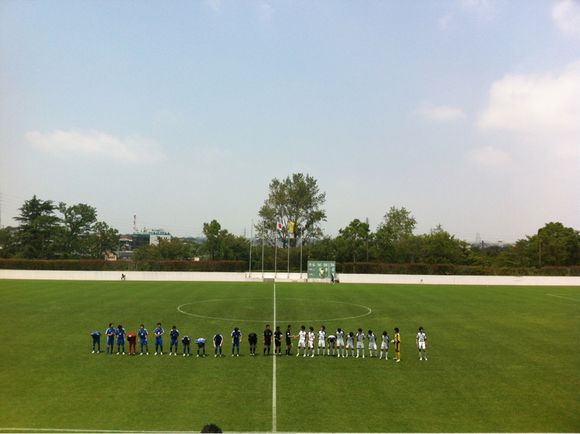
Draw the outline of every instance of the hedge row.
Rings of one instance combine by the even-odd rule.
[[[15,259],[0,259],[0,269],[56,270],[79,271],[190,271],[217,272],[245,272],[249,265],[244,261],[115,261],[93,260],[37,260]],[[372,263],[337,263],[337,273],[381,274],[442,275],[497,275],[536,276],[580,276],[580,266],[573,266],[563,267],[554,266],[538,268],[528,267],[495,267],[442,264],[424,264],[420,263],[398,264]]]
[[[83,271],[188,271],[209,272],[213,271],[218,272],[244,272],[247,268],[247,263],[243,261],[116,261],[94,260],[36,260],[14,259],[0,259],[0,269],[52,270]]]
[[[440,275],[493,275],[526,276],[580,276],[580,266],[548,266],[540,268],[530,267],[498,267],[476,266],[445,264],[426,264],[420,263],[398,264],[372,263],[337,263],[337,273],[383,274]]]

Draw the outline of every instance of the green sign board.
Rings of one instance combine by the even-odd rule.
[[[335,261],[308,261],[308,279],[326,279],[330,280],[331,278],[336,276],[336,265]]]

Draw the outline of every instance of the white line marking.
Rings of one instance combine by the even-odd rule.
[[[272,432],[275,433],[277,432],[277,402],[276,363],[277,356],[274,349],[273,360],[272,387]],[[274,282],[273,295],[273,330],[276,330],[276,312],[277,314],[276,305],[276,285]]]
[[[547,293],[546,295],[559,298],[568,300],[576,302],[580,302],[580,299],[577,299],[564,296],[552,294]]]
[[[217,317],[202,315],[197,314],[185,311],[182,307],[201,303],[216,302],[220,302],[224,301],[231,302],[231,299],[213,299],[209,300],[204,300],[196,302],[182,304],[177,307],[177,311],[185,315],[204,319],[208,319],[225,321],[254,323],[259,322],[267,322],[270,320],[264,319],[241,319]],[[369,307],[364,305],[338,301],[325,300],[325,303],[329,303],[344,304],[359,307],[366,310],[363,314],[345,317],[325,319],[285,319],[279,321],[283,322],[317,322],[338,321],[355,319],[364,317],[370,315],[373,310]],[[263,300],[263,298],[239,298],[235,300]],[[311,300],[296,298],[289,298],[283,300],[304,300],[309,301]]]
[[[45,428],[6,428],[0,427],[0,432],[6,431],[9,432],[43,432],[66,433],[142,433],[159,434],[163,433],[170,434],[183,434],[194,433],[198,431],[152,431],[130,430],[109,430],[75,429],[57,428],[59,429]]]

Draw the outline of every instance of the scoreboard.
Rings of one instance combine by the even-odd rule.
[[[308,267],[307,269],[308,279],[315,279],[330,280],[336,277],[336,261],[308,261]]]

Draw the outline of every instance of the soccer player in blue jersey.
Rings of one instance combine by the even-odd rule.
[[[235,327],[231,334],[232,338],[232,356],[234,356],[234,353],[237,352],[236,356],[240,357],[239,356],[240,350],[240,344],[242,336],[242,334],[238,327]]]
[[[177,356],[178,342],[178,338],[180,334],[175,325],[173,325],[170,334],[171,339],[170,344],[170,355],[174,355]],[[173,349],[175,349],[175,350],[173,354]]]
[[[117,341],[117,355],[119,355],[121,351],[124,356],[125,354],[125,350],[124,346],[125,342],[125,335],[126,333],[124,328],[119,324],[116,331]]]
[[[222,336],[219,332],[214,335],[213,339],[214,353],[214,357],[222,357],[223,335]]]
[[[100,353],[100,338],[101,334],[99,330],[95,330],[91,332],[92,342],[92,353],[96,353],[94,352]]]
[[[114,343],[115,334],[116,334],[115,330],[112,326],[112,323],[109,323],[109,325],[105,333],[107,337],[107,354],[111,354],[113,353]]]
[[[157,323],[157,326],[154,331],[155,339],[155,354],[156,356],[159,352],[161,356],[162,354],[163,356],[163,344],[162,337],[164,333],[164,329],[162,328],[161,323]]]
[[[137,334],[140,340],[140,355],[143,355],[143,350],[145,347],[146,355],[149,355],[148,348],[148,342],[147,340],[148,332],[145,328],[143,324],[141,324],[139,329],[137,332]]]

